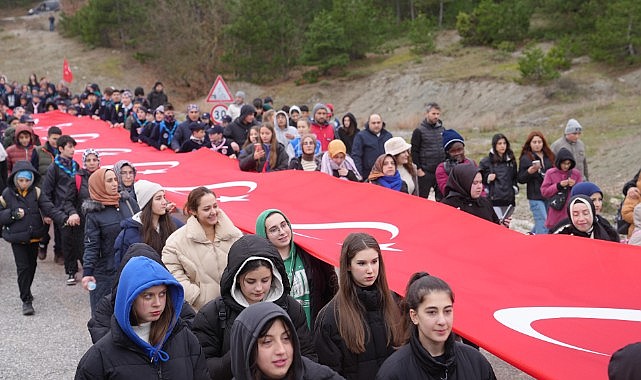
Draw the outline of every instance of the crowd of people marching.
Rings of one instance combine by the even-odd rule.
[[[277,208],[263,211],[256,220],[256,235],[243,235],[217,202],[216,195],[205,186],[192,189],[181,213],[166,199],[162,185],[137,178],[135,164],[123,159],[110,168],[101,167],[99,151],[86,146],[80,164],[74,159],[76,141],[56,126],[49,127],[45,140],[33,132],[34,114],[54,110],[105,121],[109,127],[129,129],[131,141],[179,153],[208,148],[238,161],[240,170],[259,172],[286,170],[320,171],[342,180],[370,183],[425,198],[429,197],[484,219],[509,227],[519,184],[525,184],[534,223],[531,234],[557,233],[619,242],[618,232],[600,214],[604,194],[589,178],[580,122],[569,119],[563,136],[550,145],[540,131],[530,132],[517,158],[505,134],[494,135],[490,153],[477,164],[465,156],[465,140],[456,130],[444,128],[438,103],[426,104],[424,121],[413,131],[410,143],[389,133],[380,114],[370,114],[361,130],[352,112],[336,119],[332,104],[290,105],[275,111],[271,97],[247,103],[241,90],[220,125],[193,103],[186,108],[186,120],[180,123],[160,81],[146,97],[141,86],[132,91],[88,85],[79,96],[34,74],[24,86],[0,76],[1,181],[0,216],[3,238],[11,244],[18,274],[18,285],[23,315],[35,314],[31,289],[38,260],[46,259],[52,231],[54,260],[65,267],[67,285],[81,284],[89,293],[91,312],[88,329],[94,343],[78,364],[76,379],[112,378],[279,379],[424,379],[495,379],[491,365],[475,347],[464,343],[452,332],[455,294],[445,281],[420,271],[409,279],[404,298],[389,289],[379,242],[366,233],[351,233],[343,241],[338,269],[319,260],[294,242],[291,220]],[[624,187],[623,216],[631,243],[641,241],[641,184],[637,176]],[[617,357],[625,363],[625,353]]]

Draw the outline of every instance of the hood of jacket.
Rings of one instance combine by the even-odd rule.
[[[29,161],[22,160],[16,162],[13,167],[10,175],[7,182],[7,186],[15,190],[17,190],[14,179],[15,179],[15,176],[18,172],[26,170],[31,172],[33,175],[33,180],[29,188],[34,188],[39,181],[40,177],[38,172]]]
[[[34,145],[34,134],[32,128],[26,125],[18,125],[15,130],[14,141],[15,145],[20,147],[19,138],[20,133],[25,132],[29,133],[30,137],[31,140],[30,145]]]
[[[293,353],[292,364],[290,368],[290,373],[295,373],[294,379],[302,379],[303,367],[299,342],[294,325],[286,312],[280,307],[273,303],[258,303],[248,307],[240,313],[235,320],[231,330],[231,341],[235,343],[230,348],[232,371],[236,379],[253,379],[251,368],[255,363],[250,363],[254,349],[260,336],[261,331],[272,321],[277,318],[281,319],[289,331],[290,337],[293,347]]]
[[[354,130],[357,130],[358,128],[358,124],[355,116],[350,112],[349,112],[345,114],[341,120],[341,125],[343,125],[342,121],[343,121],[345,117],[348,117],[350,121],[350,127],[353,126]]]
[[[274,117],[274,128],[279,128],[277,121],[277,116],[280,114],[284,115],[286,119],[286,129],[289,125],[289,116],[286,111],[281,110],[277,112],[276,113]]]
[[[225,300],[231,304],[237,304],[243,307],[247,307],[247,302],[244,298],[237,283],[238,274],[245,265],[252,260],[265,259],[269,261],[272,265],[272,271],[273,275],[271,288],[264,301],[270,301],[274,302],[280,300],[288,295],[291,289],[283,261],[277,250],[266,238],[255,235],[246,235],[233,243],[228,254],[228,261],[227,266],[223,272],[221,279],[221,294]]]
[[[258,235],[268,239],[267,235],[266,226],[266,219],[270,216],[275,213],[282,215],[286,222],[289,226],[291,232],[290,251],[290,256],[295,252],[294,236],[290,221],[285,214],[281,211],[277,209],[269,209],[262,212],[258,217],[256,223],[256,235]]]
[[[465,197],[471,199],[471,188],[474,178],[480,171],[480,169],[474,165],[470,164],[458,164],[452,170],[446,184],[446,188],[445,192],[449,195],[453,192]]]
[[[171,333],[179,317],[184,299],[183,289],[179,282],[162,266],[155,261],[147,257],[133,257],[127,263],[122,270],[119,280],[114,309],[114,316],[118,324],[128,338],[147,353],[152,361],[165,361],[169,359],[167,354],[161,350],[164,343]],[[174,315],[168,330],[163,340],[155,347],[141,339],[132,328],[130,318],[133,303],[140,293],[149,288],[157,285],[167,285],[169,295],[166,302],[172,302],[174,309]]]
[[[574,157],[572,153],[567,149],[565,148],[561,148],[557,154],[556,156],[555,163],[555,167],[560,170],[561,168],[561,163],[566,160],[570,160],[571,161],[571,165],[569,170],[571,170],[576,166],[576,162]]]

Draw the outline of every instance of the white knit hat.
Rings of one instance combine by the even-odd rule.
[[[144,180],[138,180],[134,185],[135,192],[138,204],[140,209],[142,210],[158,191],[163,190],[162,186],[159,184],[143,179]]]
[[[565,134],[579,133],[582,131],[582,127],[580,123],[575,119],[569,119],[566,125],[565,132]]]

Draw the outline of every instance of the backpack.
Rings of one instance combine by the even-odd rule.
[[[629,228],[631,224],[624,220],[621,213],[624,201],[622,200],[617,210],[616,216],[615,217],[616,229],[619,234],[623,235],[627,235],[628,233]]]

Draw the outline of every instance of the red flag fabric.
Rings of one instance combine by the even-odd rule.
[[[63,62],[63,80],[67,82],[68,83],[72,83],[73,79],[73,74],[70,67],[68,62],[66,58],[65,58]]]
[[[97,148],[101,153],[102,165],[109,165],[125,158],[133,162],[138,171],[137,178],[160,182],[168,191],[168,197],[181,207],[192,187],[205,186],[214,190],[222,207],[238,227],[247,232],[253,232],[258,213],[268,208],[280,208],[293,222],[296,242],[323,260],[337,266],[342,241],[349,232],[364,231],[376,236],[383,250],[390,287],[402,294],[408,277],[414,272],[422,270],[441,277],[451,284],[456,294],[455,331],[538,379],[605,379],[610,355],[624,345],[641,340],[641,281],[638,274],[641,263],[641,248],[619,244],[576,237],[551,235],[527,236],[477,218],[445,205],[388,190],[374,185],[343,181],[318,172],[289,171],[270,173],[247,173],[239,171],[237,161],[204,149],[191,153],[177,154],[129,142],[127,131],[109,128],[106,123],[85,118],[76,118],[56,111],[38,115],[36,131],[44,137],[49,126],[56,125],[79,141],[76,152],[78,162],[84,148]]]

